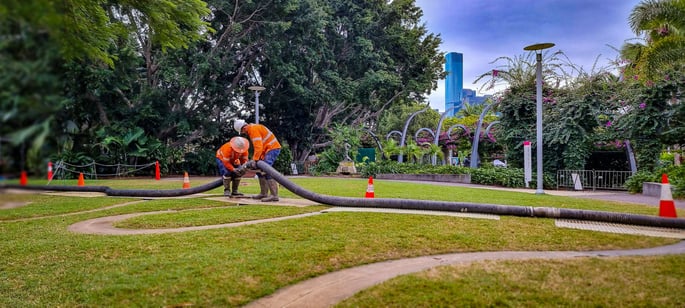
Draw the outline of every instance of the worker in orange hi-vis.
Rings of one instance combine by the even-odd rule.
[[[223,178],[224,192],[224,196],[233,197],[240,197],[244,195],[238,191],[239,185],[245,170],[238,167],[246,163],[248,159],[249,142],[246,138],[240,137],[233,137],[226,143],[219,148],[216,153],[216,159],[219,172]]]
[[[240,134],[244,134],[248,135],[252,143],[253,149],[253,156],[251,160],[247,162],[246,167],[252,169],[257,169],[256,162],[262,160],[272,167],[281,151],[281,145],[275,136],[266,126],[259,124],[251,124],[237,118],[234,122],[234,129]],[[252,198],[267,202],[278,201],[278,183],[271,176],[266,173],[257,171],[260,187],[260,193]],[[271,195],[266,195],[269,190]]]

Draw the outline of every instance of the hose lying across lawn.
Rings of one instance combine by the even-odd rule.
[[[0,185],[0,189],[20,189],[27,190],[50,191],[63,191],[86,192],[95,192],[104,193],[110,196],[147,197],[174,197],[195,194],[207,191],[223,185],[223,179],[218,179],[218,180],[195,187],[183,189],[159,190],[116,189],[114,189],[107,186],[79,186],[27,185],[26,186],[11,184]]]
[[[257,167],[267,173],[283,186],[298,196],[318,203],[342,207],[368,207],[402,209],[444,211],[503,215],[527,217],[554,218],[585,220],[647,226],[685,229],[685,219],[671,218],[633,214],[560,208],[501,205],[443,201],[416,200],[410,199],[370,198],[360,198],[340,197],[317,194],[298,186],[263,161],[257,161]]]
[[[257,167],[268,174],[287,189],[301,197],[318,203],[341,207],[366,207],[441,211],[488,214],[529,217],[571,219],[659,227],[685,229],[685,219],[623,213],[544,207],[518,206],[459,202],[404,199],[376,198],[362,198],[340,197],[318,194],[304,189],[288,179],[266,163],[258,160]],[[114,189],[104,186],[26,186],[7,184],[1,184],[0,189],[10,188],[16,189],[63,191],[98,192],[113,196],[148,197],[173,197],[201,193],[222,186],[222,179],[217,180],[197,187],[183,189],[161,190],[148,190]]]

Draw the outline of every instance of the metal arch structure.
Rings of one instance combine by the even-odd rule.
[[[427,106],[427,107],[412,114],[407,120],[404,127],[401,138],[400,147],[404,147],[407,133],[408,127],[411,121],[415,116],[428,110],[430,106]],[[403,155],[401,152],[398,156],[398,162],[403,162]]]
[[[502,121],[494,121],[490,123],[486,128],[483,134],[486,136],[488,136],[491,129],[493,125],[498,124]]]
[[[479,160],[478,153],[478,142],[479,144],[481,126],[485,115],[491,108],[500,102],[496,101],[491,104],[486,106],[482,112],[476,125],[476,130],[474,134],[472,145],[472,150],[470,160],[470,168],[477,168],[478,160]]]
[[[401,139],[402,133],[402,132],[395,130],[391,131],[386,135],[386,140],[388,140],[393,136],[391,135],[398,134]]]
[[[439,141],[439,137],[442,127],[445,118],[446,118],[450,111],[454,110],[455,108],[460,107],[461,109],[461,106],[454,106],[449,108],[442,114],[437,126],[435,135],[437,135],[437,136],[434,141],[434,145],[438,145]],[[448,131],[448,136],[449,134],[449,129]]]
[[[419,129],[415,132],[414,139],[418,140],[419,134],[420,133],[424,131],[428,132],[434,139],[433,141],[436,142],[434,141],[438,140],[438,137],[431,129],[427,128],[424,127]],[[431,161],[432,165],[436,165],[437,158],[435,154],[433,156],[432,154]],[[421,144],[423,145],[426,144],[430,145],[432,143],[425,142]],[[437,145],[437,143],[435,143],[433,144]]]
[[[368,128],[364,127],[363,130],[364,131],[371,135],[372,137],[375,141],[381,153],[381,157],[383,157],[383,148],[381,143],[379,139],[376,134],[375,134]]]
[[[437,146],[439,143],[439,138],[443,123],[445,119],[449,114],[451,111],[458,107],[461,108],[463,104],[462,102],[462,104],[458,106],[454,106],[447,109],[443,113],[440,118],[434,135],[434,139],[433,144]],[[435,155],[432,157],[432,161],[433,165],[435,165],[437,160],[437,158]],[[448,130],[448,134],[449,136],[449,132]]]
[[[636,158],[633,150],[630,141],[626,139],[625,141],[627,154],[628,154],[631,171],[633,175],[637,173],[637,171]]]
[[[424,131],[428,132],[434,139],[436,139],[436,135],[435,134],[431,129],[423,127],[423,128],[418,129],[415,133],[414,138],[417,139],[418,139],[420,133]]]
[[[456,124],[448,128],[447,133],[448,136],[451,140],[451,131],[457,128],[460,128],[465,131],[464,132],[468,133],[469,131],[469,130],[465,125],[461,124]]]

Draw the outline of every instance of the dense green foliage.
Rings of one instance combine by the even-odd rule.
[[[669,182],[673,189],[673,197],[681,199],[685,197],[685,167],[681,166],[667,165],[668,166],[663,166],[653,171],[641,171],[630,177],[626,182],[626,186],[629,192],[634,193],[642,193],[643,187],[643,182],[650,182],[661,183],[663,174],[667,175]]]
[[[641,42],[629,42],[622,46],[621,53],[625,67],[625,76],[634,77],[644,82],[660,79],[663,72],[674,68],[681,69],[685,61],[683,54],[685,54],[685,0],[645,0],[636,6],[629,17],[629,24],[634,33],[640,36]]]
[[[428,32],[421,21],[422,13],[413,0],[391,1],[354,1],[292,0],[268,2],[188,1],[177,3],[134,3],[126,1],[101,6],[78,2],[62,4],[12,1],[0,6],[0,14],[5,17],[0,35],[5,38],[0,45],[0,89],[2,120],[0,131],[2,157],[11,157],[1,162],[0,172],[16,172],[22,169],[43,174],[47,160],[76,158],[103,163],[142,163],[159,160],[165,173],[179,173],[186,170],[202,173],[213,172],[211,152],[235,134],[229,122],[236,117],[251,119],[254,115],[253,93],[245,88],[259,83],[268,89],[261,93],[261,119],[283,143],[289,144],[292,157],[299,161],[329,142],[328,131],[338,124],[373,127],[384,109],[423,99],[420,95],[434,88],[442,70],[443,56],[437,49],[441,41],[438,36]],[[71,12],[74,18],[64,27],[44,28],[63,22],[63,11]],[[44,10],[35,10],[42,3]]]
[[[472,169],[467,167],[444,165],[439,166],[423,164],[401,163],[386,160],[386,161],[363,164],[357,164],[357,169],[363,177],[371,176],[375,176],[379,174],[432,174],[449,175],[470,174],[472,184],[477,184],[497,186],[517,188],[521,188],[525,187],[524,176],[524,170],[520,168],[502,168],[489,166],[485,167]],[[552,188],[556,187],[555,179],[546,174],[543,176],[543,184],[544,188]],[[536,183],[532,182],[528,184],[533,188]],[[533,179],[537,175],[533,173]]]

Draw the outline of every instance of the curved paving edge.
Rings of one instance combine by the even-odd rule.
[[[132,201],[119,204],[115,204],[110,206],[88,210],[83,211],[66,213],[54,215],[21,218],[9,220],[0,220],[0,223],[5,222],[16,222],[36,220],[49,218],[60,217],[64,217],[77,215],[86,213],[90,213],[100,211],[121,207],[135,204],[145,202],[148,200],[135,200],[137,201]]]
[[[176,211],[154,211],[156,212],[135,213],[112,216],[103,217],[82,221],[69,226],[67,230],[77,233],[107,235],[127,235],[150,234],[174,233],[201,230],[235,227],[277,221],[306,217],[321,214],[321,212],[316,212],[287,216],[264,219],[214,225],[210,225],[176,228],[154,229],[129,229],[117,228],[113,226],[114,223],[123,220],[138,216],[174,212]]]
[[[652,248],[628,250],[582,251],[508,251],[486,252],[458,253],[427,256],[381,262],[342,270],[317,277],[280,289],[273,294],[257,300],[245,306],[250,308],[259,307],[328,307],[336,304],[362,290],[398,276],[418,272],[439,266],[458,264],[465,264],[479,261],[494,260],[562,259],[581,257],[649,256],[654,255],[685,254],[685,240],[676,244]]]
[[[343,211],[352,212],[379,212],[403,214],[418,214],[431,215],[452,216],[473,218],[490,219],[498,220],[500,216],[494,215],[465,213],[411,210],[389,209],[369,208],[365,209],[353,208],[330,208],[322,211],[279,217],[222,224],[175,228],[153,229],[127,229],[114,227],[114,223],[131,218],[144,215],[158,214],[180,212],[173,210],[146,212],[142,212],[95,218],[76,223],[69,226],[67,230],[77,233],[107,235],[125,235],[148,234],[174,233],[190,231],[235,227],[283,220],[301,218],[331,212],[339,212]],[[246,201],[238,202],[239,204],[254,204],[255,202]],[[299,207],[310,205],[308,204],[295,204]],[[271,203],[270,205],[284,205]]]

